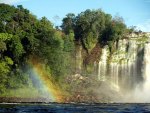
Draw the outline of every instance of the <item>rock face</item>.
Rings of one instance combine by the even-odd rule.
[[[145,70],[144,72],[145,65],[144,61],[145,55],[146,46],[149,41],[150,35],[146,33],[142,33],[144,34],[130,35],[125,38],[126,39],[119,40],[119,41],[115,43],[114,50],[110,52],[110,50],[108,46],[100,47],[102,48],[98,47],[102,50],[96,52],[100,52],[99,61],[95,60],[95,62],[92,58],[92,54],[89,53],[89,57],[84,57],[84,56],[82,51],[80,47],[80,55],[79,53],[80,58],[78,58],[78,61],[80,61],[80,73],[77,73],[85,77],[85,75],[88,79],[92,79],[92,78],[96,79],[94,83],[98,84],[98,80],[100,84],[94,87],[90,86],[92,85],[94,80],[90,83],[88,88],[95,89],[97,90],[91,90],[93,91],[92,95],[95,95],[96,99],[95,100],[106,101],[104,100],[113,101],[117,101],[124,95],[128,95],[128,93],[133,93],[134,90],[138,87],[143,85],[146,80],[145,79]],[[91,58],[93,62],[94,63],[86,66],[86,70],[85,72],[84,62],[84,58]],[[86,100],[86,98],[84,99],[82,98],[86,96],[83,96],[79,93],[77,93],[75,97],[79,99],[80,100]],[[111,94],[118,95],[118,99],[112,96],[114,95]],[[83,82],[87,83],[87,79]],[[88,98],[88,93],[86,93]],[[103,99],[101,98],[104,97]]]

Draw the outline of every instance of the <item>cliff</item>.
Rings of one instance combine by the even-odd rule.
[[[76,72],[78,73],[80,77],[73,82],[77,81],[80,82],[77,86],[81,85],[85,89],[90,89],[90,93],[82,93],[82,88],[79,88],[76,93],[76,98],[77,94],[80,98],[80,96],[85,94],[86,95],[81,97],[86,99],[82,99],[80,100],[85,101],[89,94],[94,95],[91,98],[95,97],[97,99],[91,100],[89,98],[89,102],[90,101],[100,100],[98,102],[117,101],[121,101],[123,95],[127,95],[134,92],[137,87],[143,85],[145,81],[145,76],[144,72],[145,64],[144,65],[145,50],[146,46],[149,42],[150,34],[148,33],[143,33],[139,34],[132,34],[119,41],[114,43],[113,51],[110,51],[109,47],[108,45],[102,46],[104,47],[96,45],[91,52],[91,53],[85,55],[84,49],[80,46],[80,50],[77,59],[78,57],[77,62],[81,62],[78,65],[80,71]],[[85,65],[86,60],[91,62],[88,65],[87,61]],[[91,81],[90,83],[86,82],[90,79]],[[84,86],[86,83],[89,85],[85,87]],[[114,95],[119,95],[116,97],[112,96]],[[72,85],[75,86],[74,82]],[[86,90],[83,90],[84,91],[86,92]],[[98,85],[93,85],[96,84]]]

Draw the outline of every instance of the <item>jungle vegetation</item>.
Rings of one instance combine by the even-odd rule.
[[[30,74],[28,70],[29,66],[28,65],[28,60],[32,57],[36,58],[44,64],[46,68],[53,77],[56,82],[58,82],[64,77],[75,73],[75,53],[76,45],[80,44],[85,51],[86,51],[88,55],[97,44],[103,46],[108,45],[111,52],[115,42],[124,37],[129,31],[126,26],[122,18],[117,16],[113,17],[109,14],[107,14],[100,9],[94,10],[87,9],[87,10],[77,15],[70,13],[65,16],[62,21],[62,25],[58,27],[55,27],[52,22],[45,17],[39,19],[28,10],[24,8],[20,5],[16,7],[4,4],[0,4],[0,94],[7,93],[8,90],[14,90],[20,88],[26,87],[30,87],[34,88],[37,87],[33,82]]]

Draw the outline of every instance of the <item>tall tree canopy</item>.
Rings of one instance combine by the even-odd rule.
[[[85,11],[80,13],[78,16],[73,15],[75,14],[70,13],[63,19],[62,28],[62,29],[67,35],[70,31],[73,32],[75,35],[75,37],[74,37],[76,41],[80,41],[85,49],[89,52],[95,47],[97,43],[103,44],[102,43],[108,44],[107,43],[107,41],[115,41],[121,39],[119,38],[124,36],[123,35],[126,29],[126,27],[123,21],[120,17],[112,18],[110,14],[108,14],[104,13],[101,9],[95,10],[89,10],[89,9]]]

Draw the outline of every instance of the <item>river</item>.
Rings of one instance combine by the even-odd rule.
[[[150,104],[140,104],[136,103],[132,104],[126,103],[111,103],[105,104],[107,103],[95,104],[68,104],[50,103],[1,103],[0,106],[0,113],[150,113]]]

